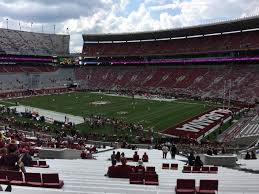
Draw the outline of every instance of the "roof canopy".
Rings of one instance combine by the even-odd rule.
[[[221,22],[210,24],[201,25],[188,27],[165,30],[156,31],[129,33],[106,34],[87,34],[83,35],[83,40],[86,41],[122,41],[141,40],[160,39],[180,37],[211,34],[229,32],[239,31],[246,30],[255,29],[259,28],[259,16],[252,16],[254,17],[249,17]]]

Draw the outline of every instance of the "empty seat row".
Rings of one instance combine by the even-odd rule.
[[[8,184],[22,186],[44,187],[49,188],[62,188],[64,184],[65,183],[61,180],[59,180],[59,175],[56,173],[42,173],[44,174],[36,173],[24,173],[16,171],[0,171],[0,184]]]
[[[163,163],[162,165],[162,169],[169,169],[174,170],[178,170],[178,164],[176,163],[171,163],[171,165],[168,163]]]
[[[218,180],[200,180],[200,184],[199,187],[195,187],[195,180],[193,179],[177,179],[177,184],[175,188],[175,193],[178,194],[215,194],[217,191],[218,193]]]
[[[49,165],[47,165],[46,161],[31,161],[30,166],[32,167],[45,168],[49,168]]]
[[[154,185],[159,185],[158,176],[156,173],[152,173],[146,172],[145,174],[141,173],[130,173],[129,176],[129,180],[130,184],[137,184]]]
[[[183,168],[182,172],[185,173],[218,173],[218,167],[212,166],[205,166],[201,167],[195,166],[191,167],[193,166],[183,166]]]

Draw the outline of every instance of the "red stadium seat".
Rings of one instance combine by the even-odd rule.
[[[40,187],[44,184],[42,184],[41,174],[39,173],[26,173],[24,174],[25,178],[25,183],[27,186]]]
[[[210,167],[209,173],[218,173],[218,167],[217,167],[211,166],[213,167]]]
[[[204,166],[201,168],[201,172],[204,173],[209,173],[210,167],[206,166]]]
[[[143,184],[144,182],[143,178],[144,178],[142,173],[130,173],[129,176],[129,180],[130,184]]]
[[[145,184],[148,185],[159,185],[158,176],[157,174],[145,174]]]
[[[174,170],[178,170],[178,164],[176,164],[172,163],[171,165],[171,169]]]
[[[218,180],[200,180],[200,186],[196,188],[196,193],[199,194],[215,194],[218,190]]]
[[[197,166],[193,166],[192,169],[192,173],[200,173],[201,171],[201,167]]]
[[[47,165],[46,161],[39,161],[39,167],[42,168],[49,168],[49,165]]]
[[[190,166],[183,166],[183,168],[182,172],[185,173],[191,173],[192,171],[192,167]]]
[[[42,174],[42,177],[43,187],[52,188],[62,188],[64,184],[65,183],[61,180],[59,180],[59,175],[55,173],[53,174]]]
[[[39,165],[38,161],[33,161],[33,159],[30,163],[31,167],[39,167]]]
[[[0,184],[8,184],[9,182],[8,178],[7,177],[6,171],[2,171],[1,169],[0,174]]]
[[[126,157],[126,160],[129,161],[133,161],[133,158],[131,157]]]
[[[25,185],[25,183],[23,179],[23,174],[22,172],[14,171],[6,171],[6,176],[7,174],[8,180],[11,182],[9,183],[13,185],[17,185],[21,186]]]
[[[155,167],[153,167],[147,166],[146,168],[146,172],[155,172]]]
[[[162,169],[169,169],[169,163],[163,163],[162,165]]]
[[[175,188],[175,190],[176,194],[195,194],[195,180],[193,179],[177,179],[177,184]]]

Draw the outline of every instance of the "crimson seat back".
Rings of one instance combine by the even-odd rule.
[[[158,179],[158,175],[153,173],[151,174],[145,174],[145,184],[150,185],[158,185],[159,183]]]
[[[7,176],[6,171],[4,171],[0,170],[0,184],[8,184],[9,182]]]
[[[218,180],[200,180],[200,184],[199,189],[202,190],[212,190],[216,191],[214,190],[218,191]]]
[[[38,161],[33,161],[33,160],[30,162],[31,166],[38,166],[38,164],[39,166]]]
[[[6,175],[7,175],[9,181],[23,181],[23,176],[22,172],[14,171],[6,171]]]
[[[52,188],[62,188],[64,184],[65,183],[61,180],[59,180],[59,175],[56,173],[51,174],[53,173],[49,174],[42,174],[42,177],[43,187]]]
[[[169,169],[169,163],[163,163],[162,165],[162,169]]]
[[[0,170],[0,179],[3,180],[7,179],[6,171]]]
[[[197,166],[193,166],[192,168],[192,172],[200,172],[201,168],[202,167]]]
[[[25,175],[25,182],[32,182],[41,183],[42,182],[41,175],[40,173],[27,173],[23,174]]]
[[[201,172],[205,172],[203,173],[209,172],[210,168],[208,167],[202,167],[201,170]]]
[[[171,169],[178,169],[178,164],[176,164],[172,163],[171,165]]]
[[[191,166],[183,166],[183,172],[191,172]]]
[[[217,173],[218,171],[218,167],[212,166],[210,168],[210,173]]]
[[[109,173],[109,177],[115,178],[119,178],[120,177],[119,174],[119,168],[117,167],[113,168]]]
[[[42,179],[43,183],[59,183],[60,182],[59,179],[59,175],[56,173],[52,173],[54,174],[42,174]]]
[[[47,165],[46,161],[39,161],[39,166],[47,166]]]
[[[155,167],[146,167],[146,171],[149,172],[155,172]]]
[[[195,190],[195,179],[177,179],[177,183],[176,188],[179,189],[188,189]]]
[[[129,176],[129,180],[131,184],[143,184],[143,174],[141,173],[130,173]]]

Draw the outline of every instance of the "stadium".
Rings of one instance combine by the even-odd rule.
[[[65,193],[142,193],[166,194],[181,193],[255,194],[259,192],[259,167],[258,163],[259,143],[259,16],[253,16],[238,19],[166,30],[127,33],[101,34],[86,33],[82,35],[83,48],[81,53],[70,53],[70,35],[40,33],[0,28],[0,98],[1,112],[0,121],[1,125],[0,142],[0,183],[1,187],[14,193],[44,193],[48,194]]]

